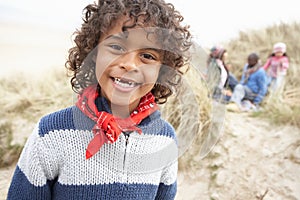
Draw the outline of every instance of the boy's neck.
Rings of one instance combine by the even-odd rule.
[[[135,100],[135,101],[131,103],[129,101],[131,100],[123,101],[128,103],[129,104],[125,103],[122,105],[114,104],[107,98],[105,94],[100,91],[101,96],[106,99],[106,101],[108,104],[110,110],[112,114],[116,117],[125,118],[129,117],[132,112],[138,107],[140,100],[141,99]]]
[[[128,118],[133,111],[138,107],[139,103],[139,101],[135,102],[134,102],[129,105],[117,105],[109,103],[110,107],[111,110],[113,115],[117,117],[124,118]]]

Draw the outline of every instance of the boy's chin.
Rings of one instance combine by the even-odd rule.
[[[131,107],[132,109],[132,106],[137,107],[139,103],[140,99],[141,98],[135,98],[128,96],[124,97],[120,96],[119,97],[115,97],[109,100],[111,104],[112,108],[113,106],[118,107],[125,107],[123,108],[128,107],[128,108]]]

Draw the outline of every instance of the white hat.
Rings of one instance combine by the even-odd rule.
[[[279,43],[274,44],[273,49],[273,53],[279,52],[286,53],[286,44],[281,42],[277,42]]]

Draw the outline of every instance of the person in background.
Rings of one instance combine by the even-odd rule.
[[[268,86],[270,86],[271,92],[279,92],[283,90],[285,76],[289,67],[289,58],[286,52],[286,44],[281,42],[277,42],[279,43],[274,44],[272,53],[268,58],[266,62],[263,67],[264,70],[266,70],[268,77]]]
[[[239,82],[235,75],[231,72],[232,65],[230,64],[232,63],[226,63],[226,67],[228,70],[228,78],[227,87],[225,88],[223,93],[224,95],[223,100],[224,98],[224,103],[228,103],[229,102],[235,87]]]
[[[215,46],[210,49],[210,53],[208,58],[207,61],[207,65],[206,78],[208,87],[210,92],[211,92],[213,99],[214,99],[222,101],[224,100],[224,92],[226,89],[228,83],[229,73],[227,68],[225,64],[228,56],[227,50],[222,47],[218,46]]]
[[[235,86],[239,83],[238,79],[236,77],[231,71],[232,65],[231,63],[227,63],[226,66],[227,70],[228,68],[228,74],[229,72],[228,77],[228,88],[230,91],[234,91]]]
[[[240,82],[235,88],[230,100],[231,102],[235,102],[242,111],[244,111],[252,109],[256,110],[262,101],[266,94],[267,90],[267,81],[266,74],[259,61],[259,56],[255,53],[251,53],[248,57],[248,61],[245,65],[243,69],[243,72],[242,77]]]

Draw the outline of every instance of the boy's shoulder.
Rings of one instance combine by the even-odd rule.
[[[262,67],[258,69],[257,72],[263,75],[267,73],[266,72]]]
[[[156,111],[145,120],[142,122],[140,127],[143,131],[144,133],[148,134],[159,135],[174,138],[176,138],[175,131],[174,127],[166,120],[161,117],[161,111]]]
[[[164,131],[162,132],[164,136],[170,137],[174,139],[176,138],[175,128],[168,122],[164,120],[163,119],[164,125]]]
[[[85,115],[75,106],[71,106],[46,115],[41,118],[39,122],[39,135],[43,137],[45,135],[51,132],[61,130],[91,130],[95,123]],[[165,136],[167,137],[176,138],[175,131],[174,127],[171,124],[161,117],[161,111],[156,111],[147,118],[143,120],[139,127],[142,129],[145,134],[151,134]]]
[[[266,76],[266,72],[263,68],[259,68],[259,69],[251,75],[254,77],[256,77],[260,79],[262,77]]]
[[[39,131],[40,136],[43,136],[48,133],[52,131],[59,130],[67,130],[84,129],[88,129],[94,124],[75,106],[71,106],[66,108],[65,108],[46,115],[41,118],[39,122]],[[78,125],[78,122],[82,122],[80,123]]]

